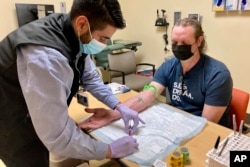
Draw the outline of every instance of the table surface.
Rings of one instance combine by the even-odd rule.
[[[185,165],[185,167],[205,167],[206,165],[205,160],[206,162],[206,153],[213,148],[218,135],[220,135],[221,139],[221,141],[232,132],[232,130],[219,125],[208,121],[204,128],[203,129],[199,134],[183,143],[179,146],[184,146],[188,148],[189,152],[190,162],[189,164]],[[69,108],[69,114],[71,118],[78,122],[88,115],[84,110],[84,106],[78,104],[76,98],[73,98],[73,99]],[[90,95],[88,96],[89,100],[89,107],[92,108],[96,108],[98,107],[109,108],[106,106],[101,102],[95,99],[93,96]],[[123,101],[137,94],[137,92],[133,91],[131,91],[126,93],[115,95],[121,100],[119,101]],[[130,167],[136,167],[139,166],[135,163],[125,159],[123,159],[123,162],[127,164]],[[168,165],[169,167],[169,156],[164,159],[164,160]],[[184,111],[179,111],[182,112]]]

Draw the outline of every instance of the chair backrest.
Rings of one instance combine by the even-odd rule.
[[[110,69],[115,70],[121,71],[125,73],[126,74],[136,73],[136,63],[135,52],[132,50],[128,51],[119,53],[112,54],[108,54],[108,58],[109,64]],[[121,76],[121,73],[113,72],[110,73],[111,77],[114,77]]]
[[[110,53],[110,50],[107,50],[103,49],[105,50],[99,53],[94,55],[96,66],[100,66],[104,68],[104,69],[108,68],[109,64],[108,66],[108,53]],[[111,39],[108,39],[107,43],[107,47],[111,45],[112,45],[112,43]]]
[[[249,99],[249,93],[235,88],[233,88],[232,93],[232,98],[230,107],[231,115],[231,119],[234,113],[235,116],[237,125],[237,130],[238,130],[241,120],[245,121],[246,115]],[[231,128],[233,128],[233,125],[231,125]]]

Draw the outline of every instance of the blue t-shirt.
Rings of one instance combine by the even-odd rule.
[[[230,125],[230,119],[229,108],[231,100],[233,82],[229,71],[225,65],[221,62],[209,56],[202,54],[200,59],[194,67],[183,76],[182,67],[180,61],[174,57],[165,61],[159,68],[156,72],[154,76],[153,80],[163,85],[168,88],[172,105],[180,109],[188,112],[198,116],[201,116],[203,109],[204,104],[215,106],[227,106],[227,108],[219,123],[220,124],[229,127]]]

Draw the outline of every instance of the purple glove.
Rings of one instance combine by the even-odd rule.
[[[124,157],[128,155],[133,153],[138,150],[138,144],[135,138],[134,138],[130,136],[127,136],[120,138],[110,144],[111,152],[112,152],[111,154],[111,158],[119,158]]]
[[[121,105],[118,105],[116,109],[121,113],[121,118],[123,119],[125,126],[125,132],[129,134],[130,135],[134,134],[139,123],[139,121],[144,124],[145,124],[144,121],[141,120],[138,115],[138,112],[135,111],[129,108],[125,105],[123,104],[119,104]],[[131,127],[130,128],[129,121],[132,120],[133,122],[133,126]]]

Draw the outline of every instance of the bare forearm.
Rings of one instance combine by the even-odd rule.
[[[145,85],[144,90],[138,94],[138,95],[131,98],[123,103],[132,109],[136,110],[136,111],[140,112],[147,108],[147,107],[151,105],[151,104],[158,95],[163,91],[164,88],[165,87],[155,82],[151,82],[149,85]]]
[[[132,109],[138,112],[140,112],[144,110],[149,106],[151,105],[151,104],[158,95],[163,91],[164,87],[161,85],[155,82],[152,82],[148,87],[148,88],[139,93],[135,96],[134,96],[123,102],[123,104]],[[113,120],[119,119],[120,117],[120,113],[117,111],[112,114]]]
[[[123,104],[132,109],[138,112],[140,112],[147,108],[152,102],[154,99],[154,95],[149,90],[145,90],[147,91],[140,92],[138,95],[134,96],[123,102]],[[112,116],[112,120],[116,120],[120,118],[121,116],[120,117],[120,112],[116,110],[114,110],[111,115]]]
[[[132,109],[136,111],[140,112],[147,108],[152,102],[155,98],[153,93],[149,90],[145,90],[141,92],[137,95],[131,98],[124,102],[124,104],[131,108]]]

